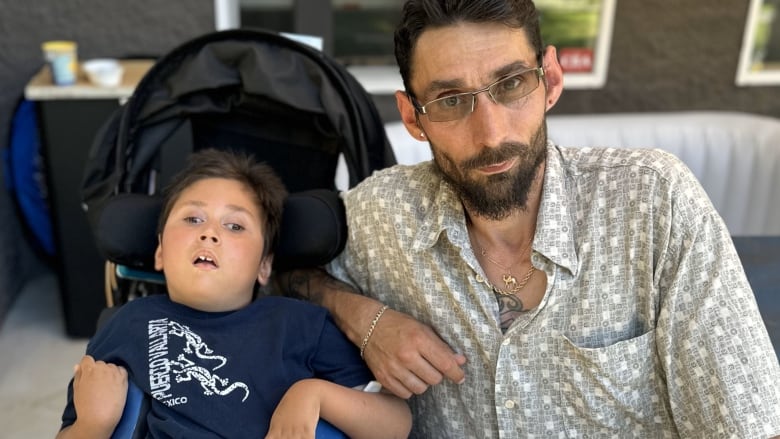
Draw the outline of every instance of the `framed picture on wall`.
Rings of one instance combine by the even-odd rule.
[[[616,0],[535,0],[536,5],[540,12],[540,21],[542,36],[545,44],[553,45],[557,48],[559,60],[564,72],[564,87],[569,88],[601,88],[606,82],[611,43]]]
[[[751,0],[748,12],[736,79],[736,84],[740,86],[759,85],[773,85],[780,84],[780,16],[780,0]]]

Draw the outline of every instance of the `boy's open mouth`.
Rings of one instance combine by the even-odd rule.
[[[193,265],[197,266],[201,266],[212,267],[217,268],[218,266],[213,259],[209,256],[203,255],[198,255],[193,262]]]

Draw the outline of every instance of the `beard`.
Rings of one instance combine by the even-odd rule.
[[[445,181],[449,183],[471,214],[491,220],[503,220],[513,212],[526,210],[529,193],[541,164],[545,162],[547,135],[544,119],[527,145],[516,142],[505,142],[493,148],[486,148],[478,154],[459,163],[455,161],[431,142],[430,146],[434,160],[434,167]],[[510,160],[518,158],[517,165],[505,173],[474,177],[472,172],[483,167]]]

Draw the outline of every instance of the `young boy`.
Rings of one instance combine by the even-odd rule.
[[[159,244],[155,254],[155,267],[165,273],[168,294],[143,297],[128,302],[91,340],[71,382],[59,438],[77,437],[108,438],[116,427],[124,408],[128,379],[153,398],[146,423],[153,437],[312,437],[319,418],[325,419],[352,438],[407,437],[411,427],[411,416],[405,401],[388,394],[363,392],[353,389],[373,379],[354,346],[336,327],[324,308],[281,297],[252,298],[255,284],[265,285],[269,279],[286,190],[281,181],[268,166],[252,162],[249,158],[223,151],[205,150],[192,154],[186,168],[167,187],[158,230]]]

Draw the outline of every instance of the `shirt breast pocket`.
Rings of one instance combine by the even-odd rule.
[[[662,395],[666,393],[657,359],[655,341],[655,331],[652,330],[639,336],[599,348],[585,348],[577,346],[565,336],[561,338],[559,364],[561,406],[567,433],[579,437],[606,434],[622,437],[635,437],[649,434],[668,421],[668,410],[666,400]]]

